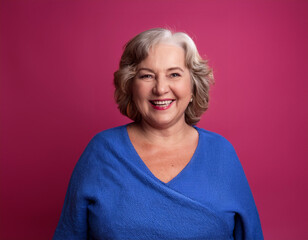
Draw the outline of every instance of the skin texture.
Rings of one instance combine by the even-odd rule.
[[[184,51],[181,47],[170,44],[159,44],[150,49],[148,57],[138,65],[138,72],[133,83],[133,100],[142,117],[141,123],[134,123],[128,126],[128,133],[132,143],[144,163],[156,178],[164,182],[168,182],[178,175],[188,163],[193,155],[198,143],[198,133],[194,128],[186,124],[184,112],[188,105],[192,95],[191,90],[192,88],[189,70],[185,65],[185,56]],[[154,100],[161,100],[172,101],[171,105],[165,104],[153,104]]]

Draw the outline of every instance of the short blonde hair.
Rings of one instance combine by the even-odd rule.
[[[137,73],[137,65],[147,57],[150,48],[159,43],[172,43],[178,45],[184,49],[185,53],[185,63],[190,72],[192,84],[192,95],[193,101],[189,103],[188,107],[185,111],[185,120],[188,125],[193,125],[199,122],[201,115],[208,109],[209,97],[209,87],[214,82],[212,70],[207,64],[207,61],[201,58],[194,42],[186,33],[180,32],[173,32],[167,29],[161,28],[155,28],[142,32],[129,41],[124,47],[124,51],[121,58],[118,70],[114,73],[115,99],[119,109],[122,114],[137,122],[141,121],[141,116],[132,100],[132,83]]]

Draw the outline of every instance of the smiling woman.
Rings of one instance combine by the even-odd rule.
[[[202,114],[208,107],[209,98],[208,94],[210,83],[213,81],[211,71],[206,62],[199,56],[196,46],[190,37],[184,33],[173,33],[168,30],[159,28],[149,30],[139,34],[127,43],[120,62],[119,70],[114,74],[115,98],[121,112],[133,120],[131,124],[103,131],[97,134],[90,142],[77,164],[71,178],[60,220],[53,239],[263,239],[259,216],[249,186],[240,163],[231,144],[223,137],[195,126]]]
[[[185,122],[190,125],[196,124],[200,120],[200,116],[207,110],[209,98],[209,87],[213,80],[212,71],[206,63],[206,61],[201,58],[193,41],[187,34],[180,32],[172,33],[171,31],[164,29],[151,29],[136,36],[127,43],[123,54],[121,58],[119,70],[114,75],[114,82],[116,87],[115,96],[119,109],[122,114],[127,116],[136,122],[140,122],[141,118],[140,114],[137,110],[135,105],[132,101],[132,95],[131,93],[133,80],[136,76],[138,70],[141,71],[142,69],[140,65],[144,61],[148,61],[146,58],[150,55],[149,52],[156,48],[158,44],[173,48],[178,47],[177,51],[181,56],[180,50],[184,55],[181,64],[185,66],[181,68],[182,72],[186,68],[188,69],[190,76],[193,97],[193,101],[189,104],[185,111]],[[155,77],[154,69],[144,68],[148,71],[145,77]],[[169,69],[172,76],[178,75],[179,72],[172,73],[174,66]]]
[[[180,124],[185,124],[185,115],[184,113],[192,96],[192,85],[188,68],[186,67],[184,50],[180,47],[168,44],[159,44],[149,49],[149,56],[138,65],[137,74],[132,83],[132,101],[136,106],[138,112],[142,117],[142,123],[161,128],[166,128]]]

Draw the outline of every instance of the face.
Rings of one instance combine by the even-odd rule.
[[[142,117],[142,121],[156,128],[165,128],[170,127],[176,124],[185,124],[185,115],[184,113],[192,96],[192,89],[189,69],[185,66],[185,55],[184,51],[181,47],[169,44],[158,44],[150,49],[148,57],[139,64],[137,70],[137,74],[134,80],[132,88],[133,94],[133,100],[138,110]]]

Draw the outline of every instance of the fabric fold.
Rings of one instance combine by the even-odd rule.
[[[189,167],[183,169],[180,175],[169,183],[165,184],[154,176],[145,165],[134,150],[127,133],[126,125],[101,132],[93,138],[79,160],[72,175],[61,217],[55,234],[54,239],[173,239],[235,239],[241,235],[241,239],[262,239],[262,233],[258,216],[248,184],[232,146],[222,137],[202,129],[196,128],[199,133],[199,144],[194,161],[191,161]],[[235,228],[234,216],[240,212],[244,228]],[[243,229],[239,234],[233,229]],[[235,186],[244,179],[242,186]],[[243,196],[238,196],[241,191]]]

